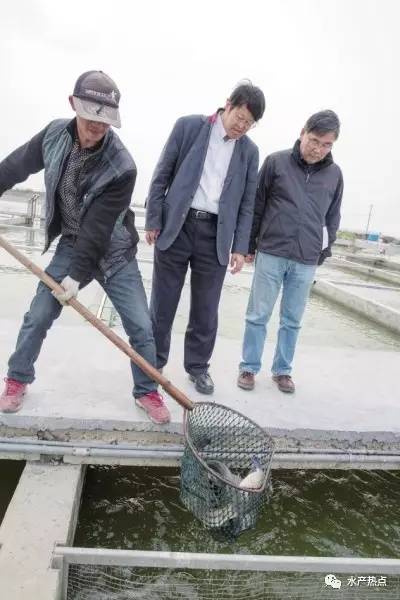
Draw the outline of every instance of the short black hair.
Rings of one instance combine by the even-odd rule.
[[[262,118],[265,110],[265,98],[261,89],[255,86],[249,81],[238,84],[235,88],[229,98],[229,101],[233,107],[246,106],[252,115],[255,121],[257,121]]]
[[[304,127],[305,131],[308,133],[313,132],[319,135],[323,135],[327,133],[331,132],[335,133],[336,140],[338,138],[340,131],[340,123],[339,119],[337,115],[334,111],[330,110],[324,110],[316,113],[309,117]]]

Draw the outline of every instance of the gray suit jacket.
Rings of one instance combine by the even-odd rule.
[[[153,175],[146,204],[146,229],[161,229],[156,245],[161,250],[166,250],[175,240],[183,225],[199,184],[207,151],[212,126],[216,116],[208,117],[199,114],[178,119],[166,143]],[[218,259],[221,265],[228,265],[230,251],[247,255],[254,211],[254,205],[257,182],[258,160],[258,148],[246,135],[236,142],[220,198],[216,246]]]

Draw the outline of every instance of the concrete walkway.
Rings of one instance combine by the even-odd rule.
[[[51,568],[54,547],[55,543],[70,545],[73,539],[76,512],[79,506],[82,481],[82,469],[78,466],[64,465],[60,466],[28,464],[25,468],[1,526],[0,533],[0,597],[5,600],[54,600],[60,597],[60,571]]]
[[[242,391],[236,386],[237,366],[240,356],[240,341],[218,338],[211,370],[217,390],[210,398],[197,393],[182,369],[183,336],[174,335],[171,361],[163,373],[194,401],[210,400],[232,407],[250,417],[273,434],[280,449],[368,449],[376,451],[400,451],[400,405],[395,378],[399,363],[399,353],[390,351],[368,351],[299,345],[294,374],[297,390],[293,396],[280,393],[266,371],[272,360],[273,346],[266,344],[264,371],[258,376],[255,390],[251,392]],[[182,431],[182,409],[169,397],[167,402],[172,414],[172,422],[164,426],[153,425],[131,399],[131,375],[126,357],[89,325],[76,326],[54,325],[37,363],[37,381],[29,389],[23,409],[16,415],[0,414],[0,435],[27,435],[64,440],[81,438],[107,441],[137,439],[177,442]],[[0,320],[0,362],[4,369],[15,340],[15,321]]]

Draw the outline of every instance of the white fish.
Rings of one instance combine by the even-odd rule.
[[[256,489],[261,488],[264,481],[264,472],[261,464],[259,460],[256,456],[252,456],[252,468],[245,478],[241,480],[238,487],[245,489]]]
[[[222,462],[217,460],[211,460],[207,461],[207,465],[214,471],[221,476],[226,480],[237,486],[241,483],[241,478],[230,470],[229,467]]]

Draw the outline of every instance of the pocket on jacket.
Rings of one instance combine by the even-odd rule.
[[[275,212],[275,214],[273,214],[269,217],[264,217],[261,228],[259,238],[260,240],[265,239],[266,241],[269,239],[281,238],[285,239],[287,235],[287,231],[290,230],[289,224],[290,226],[292,219],[291,217],[287,218],[284,214],[280,214],[279,212]]]

